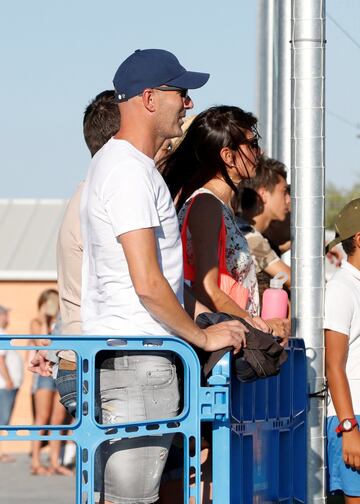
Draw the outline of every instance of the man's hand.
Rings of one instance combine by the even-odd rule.
[[[358,428],[354,428],[351,432],[342,432],[342,444],[343,458],[345,463],[358,471],[360,470],[360,433]]]
[[[329,261],[332,264],[336,267],[340,267],[341,265],[342,260],[344,259],[344,255],[340,249],[336,246],[327,252],[326,257]]]
[[[248,330],[240,321],[234,320],[230,320],[209,326],[201,331],[205,334],[205,343],[202,348],[207,351],[214,351],[230,346],[234,347],[234,353],[238,353],[242,347],[246,347],[246,334]]]
[[[27,367],[30,371],[42,375],[40,376],[48,377],[52,375],[52,367],[53,363],[48,360],[47,355],[47,350],[38,350],[35,355],[31,361],[31,365]]]

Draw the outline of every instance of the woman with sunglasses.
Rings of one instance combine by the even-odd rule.
[[[277,320],[264,322],[259,316],[259,297],[255,269],[246,240],[236,225],[235,216],[238,187],[242,180],[255,176],[255,167],[261,152],[258,145],[257,120],[253,115],[233,106],[217,106],[200,113],[193,121],[179,147],[164,161],[163,176],[176,203],[181,228],[185,224],[186,229],[182,233],[184,249],[184,259],[185,279],[191,280],[191,285],[195,298],[214,311],[228,313],[251,320],[252,325],[274,333],[281,337],[287,337],[284,322]],[[225,293],[221,278],[225,272],[243,290],[234,295],[233,287]]]

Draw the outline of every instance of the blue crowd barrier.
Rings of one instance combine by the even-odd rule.
[[[227,501],[233,504],[274,503],[305,503],[307,483],[306,472],[307,450],[306,433],[307,411],[308,407],[306,363],[304,341],[296,338],[290,340],[287,351],[288,359],[282,367],[279,376],[244,384],[230,378],[229,353],[224,357],[215,368],[209,383],[220,383],[226,381],[230,384],[230,400],[229,417],[225,422],[220,422],[215,418],[213,426],[213,489],[214,503],[223,502],[224,491]],[[228,452],[224,458],[224,446]],[[225,490],[222,482],[228,482]]]
[[[212,422],[213,444],[213,504],[245,504],[278,502],[283,503],[304,503],[306,492],[306,411],[307,407],[305,350],[302,340],[292,339],[287,350],[289,357],[279,376],[245,385],[231,379],[230,354],[226,354],[215,367],[206,387],[200,386],[200,365],[196,354],[190,346],[181,339],[172,337],[135,337],[75,336],[69,337],[51,336],[51,344],[48,349],[56,350],[72,348],[77,354],[77,380],[78,408],[76,422],[71,425],[72,435],[61,434],[62,426],[38,426],[30,425],[0,426],[7,434],[7,440],[33,440],[70,439],[77,444],[76,482],[76,504],[94,504],[94,466],[96,450],[101,443],[110,440],[171,433],[181,433],[184,441],[184,502],[188,504],[190,497],[194,498],[194,504],[200,504],[200,479],[201,422]],[[183,365],[183,407],[178,417],[123,424],[104,425],[96,422],[95,415],[95,359],[98,351],[115,349],[130,351],[170,351],[178,356]],[[0,335],[0,349],[15,349],[10,340],[10,336]],[[15,346],[16,350],[37,348],[28,346]],[[40,430],[52,430],[48,435],[40,435]],[[12,337],[11,339],[24,339],[24,336]],[[190,485],[190,472],[192,480],[196,485]]]

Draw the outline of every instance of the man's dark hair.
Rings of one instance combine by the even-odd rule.
[[[251,209],[257,204],[257,190],[262,187],[272,193],[276,185],[280,182],[281,178],[286,179],[286,168],[284,164],[276,160],[262,156],[260,157],[256,167],[256,173],[255,177],[244,180],[241,185],[242,189],[241,196],[241,206],[243,210]]]
[[[352,236],[342,241],[341,243],[344,250],[347,255],[347,256],[351,256],[355,253],[356,247],[354,236]]]
[[[93,157],[100,148],[119,130],[120,124],[120,114],[118,106],[114,99],[116,93],[112,90],[107,90],[98,94],[85,109],[83,123],[83,130],[85,141]]]

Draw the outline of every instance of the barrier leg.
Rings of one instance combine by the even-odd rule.
[[[213,446],[212,461],[213,483],[213,504],[231,504],[230,497],[230,481],[231,469],[230,465],[231,451],[231,425],[230,421],[214,421],[213,426]]]

